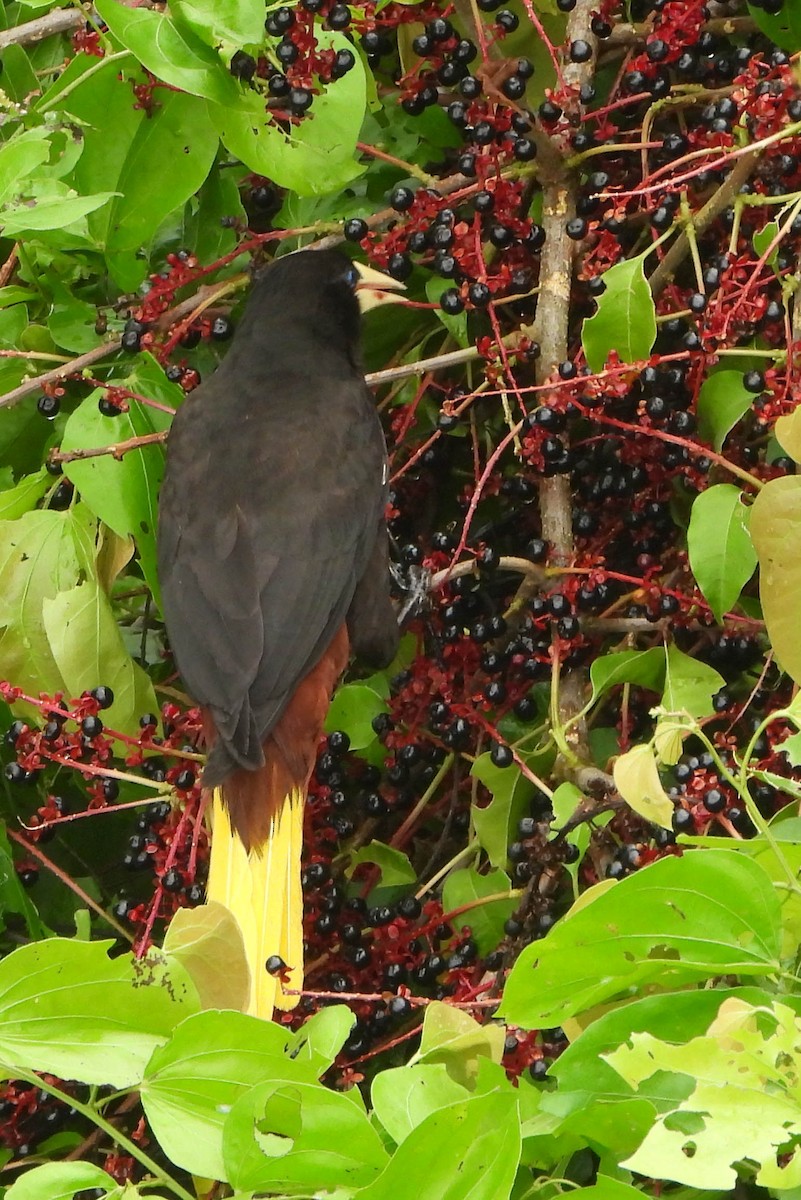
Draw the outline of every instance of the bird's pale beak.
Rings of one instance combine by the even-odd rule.
[[[362,313],[386,303],[404,303],[404,298],[395,293],[405,291],[405,285],[399,281],[369,266],[356,261],[355,266],[359,273],[360,279],[356,286],[357,299]]]

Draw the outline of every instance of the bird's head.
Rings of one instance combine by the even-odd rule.
[[[300,250],[274,260],[258,279],[259,306],[264,303],[273,311],[278,311],[327,342],[332,341],[353,351],[358,347],[361,314],[382,304],[404,301],[398,293],[405,290],[403,284],[371,267],[352,261],[338,250]]]

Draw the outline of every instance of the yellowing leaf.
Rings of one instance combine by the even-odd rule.
[[[783,450],[797,462],[801,462],[801,414],[797,407],[793,412],[779,417],[776,421],[774,428],[775,435]]]
[[[752,508],[750,531],[760,565],[760,598],[769,637],[780,664],[796,682],[801,682],[801,641],[798,636],[801,611],[801,478],[786,476],[769,482],[762,488]]]
[[[250,971],[247,963],[242,935],[238,922],[224,905],[213,901],[193,909],[182,908],[177,910],[166,933],[163,946],[168,961],[177,960],[188,973],[197,989],[202,1009],[232,1009],[244,1011],[248,1003],[250,991]]]
[[[434,1002],[426,1007],[420,1048],[410,1062],[444,1063],[450,1076],[457,1082],[469,1086],[476,1076],[481,1059],[487,1058],[496,1063],[500,1062],[503,1051],[504,1033],[500,1025],[480,1025],[467,1013],[440,1002]]]
[[[682,752],[683,742],[691,729],[687,722],[665,717],[659,720],[655,732],[654,743],[659,762],[666,765],[676,765]]]
[[[623,798],[633,810],[646,819],[668,829],[672,828],[673,804],[662,788],[653,751],[649,745],[638,745],[616,760],[613,770],[615,785]]]
[[[801,1019],[786,1005],[754,1007],[736,998],[725,1000],[706,1034],[679,1046],[662,1041],[647,1033],[633,1033],[627,1044],[602,1057],[635,1089],[658,1072],[667,1072],[675,1077],[665,1094],[676,1095],[676,1077],[695,1086],[669,1111],[661,1113],[637,1150],[622,1165],[647,1176],[675,1181],[700,1190],[731,1190],[737,1181],[737,1165],[745,1160],[758,1164],[756,1182],[769,1189],[789,1189],[801,1186],[801,1088],[798,1077]]]

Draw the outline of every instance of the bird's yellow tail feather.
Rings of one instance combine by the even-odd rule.
[[[300,789],[293,789],[285,798],[271,824],[270,834],[264,845],[248,852],[239,836],[232,830],[220,788],[215,788],[213,795],[213,829],[206,899],[220,902],[232,912],[241,929],[251,974],[250,1013],[271,1020],[274,1008],[285,1010],[295,1007],[299,998],[290,991],[299,991],[303,985],[303,906],[300,873],[304,796]],[[276,954],[287,964],[285,991],[281,980],[267,972],[264,964]]]

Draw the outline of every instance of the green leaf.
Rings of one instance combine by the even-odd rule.
[[[765,1001],[769,995],[754,985],[735,989],[693,989],[666,994],[662,992],[637,999],[602,1013],[575,1036],[548,1071],[557,1080],[559,1101],[549,1107],[564,1113],[589,1106],[598,1101],[612,1103],[632,1098],[635,1090],[606,1062],[606,1053],[628,1040],[632,1033],[647,1032],[665,1041],[679,1043],[705,1032],[726,997],[737,996],[758,1004]],[[665,1075],[656,1077],[640,1089],[640,1093],[652,1106],[653,1111],[665,1111],[672,1107],[677,1094],[675,1086],[668,1087]],[[679,1087],[679,1095],[689,1095],[689,1088]]]
[[[288,1034],[280,1025],[232,1011],[208,1011],[189,1018],[177,1027],[171,1039],[151,1056],[140,1091],[147,1120],[164,1153],[178,1166],[202,1177],[227,1180],[223,1151],[223,1129],[227,1116],[237,1100],[252,1088],[268,1079],[275,1083],[315,1082],[314,1063],[289,1059],[284,1052]]]
[[[601,695],[615,686],[625,683],[632,683],[658,693],[663,688],[665,669],[665,653],[659,646],[645,651],[623,651],[604,655],[594,659],[590,667],[590,677],[592,688],[591,704],[595,703]]]
[[[400,1145],[413,1130],[432,1113],[469,1098],[470,1094],[465,1087],[453,1080],[443,1064],[420,1064],[386,1069],[378,1073],[371,1084],[371,1099],[376,1117],[394,1142]]]
[[[75,297],[65,288],[53,287],[54,302],[47,322],[47,328],[55,344],[74,353],[83,353],[97,345],[101,339],[95,328],[98,316],[98,307]]]
[[[114,692],[114,702],[102,716],[109,728],[133,736],[139,729],[139,718],[143,712],[159,711],[152,683],[143,669],[132,660],[125,646],[108,598],[95,577],[84,579],[74,588],[42,601],[42,618],[50,648],[68,695],[77,696],[103,683]]]
[[[758,1165],[755,1184],[774,1190],[801,1187],[801,1089],[798,1072],[801,1019],[786,1005],[776,1002],[758,1009],[737,998],[725,999],[706,1034],[681,1045],[671,1045],[645,1033],[633,1034],[625,1045],[606,1055],[607,1060],[633,1088],[662,1071],[689,1081],[693,1090],[667,1113],[661,1114],[638,1149],[624,1164],[638,1173],[681,1183],[701,1190],[732,1189],[737,1181],[737,1165],[747,1160]]]
[[[57,938],[20,947],[0,962],[0,1061],[12,1077],[15,1068],[42,1071],[86,1083],[124,1088],[138,1085],[153,1049],[166,1041],[177,1022],[198,1009],[197,997],[190,980],[178,966],[166,968],[163,956],[155,950],[139,961],[128,954],[110,960],[107,954],[114,942],[83,942]]]
[[[467,313],[463,312],[456,315],[451,315],[444,312],[439,303],[443,293],[453,287],[453,280],[443,279],[432,276],[426,280],[425,288],[427,299],[438,306],[434,312],[437,318],[461,347],[466,347],[469,341],[467,323]]]
[[[528,1029],[554,1025],[620,995],[654,984],[664,989],[725,975],[768,975],[779,970],[780,904],[767,874],[756,864],[729,850],[709,850],[657,861],[602,892],[589,904],[593,889],[542,940],[524,949],[507,982],[499,1017]]]
[[[61,229],[106,204],[116,194],[112,192],[101,192],[93,195],[65,197],[57,195],[31,201],[0,211],[0,228],[4,237],[16,237],[23,232]]]
[[[357,866],[364,863],[375,864],[379,868],[382,888],[395,887],[407,887],[417,881],[417,874],[405,853],[374,839],[370,843],[349,855],[349,864],[345,872],[346,878],[351,879]]]
[[[419,1124],[405,1139],[377,1180],[359,1193],[359,1200],[456,1200],[506,1200],[510,1195],[520,1156],[520,1128],[514,1094],[494,1093],[469,1099],[434,1112]]]
[[[226,105],[236,105],[239,89],[217,54],[187,28],[179,28],[163,13],[143,8],[131,9],[114,0],[97,0],[96,9],[115,37],[154,75],[184,92]],[[205,124],[198,115],[198,125]]]
[[[752,241],[754,249],[760,258],[768,251],[768,247],[776,240],[779,233],[779,225],[775,220],[767,222],[765,226],[753,234]],[[778,242],[765,261],[778,275],[777,267],[778,261]]]
[[[626,803],[639,815],[665,829],[671,829],[674,806],[662,787],[653,750],[649,744],[639,744],[615,760],[613,771],[615,785]]]
[[[579,806],[586,803],[586,799],[580,788],[566,780],[556,788],[552,798],[553,820],[550,827],[556,835],[562,830],[574,815]],[[578,895],[578,881],[583,858],[591,840],[591,823],[586,820],[579,823],[563,836],[566,842],[578,851],[571,861],[566,861],[564,865],[573,882],[574,895]],[[601,828],[612,819],[612,811],[594,816],[592,823],[592,827]],[[617,732],[613,731],[613,747],[608,757],[618,754]]]
[[[377,736],[372,725],[373,720],[379,715],[388,711],[388,707],[384,698],[372,688],[360,683],[342,685],[335,694],[326,718],[325,728],[328,733],[339,730],[344,731],[349,737],[351,751],[363,750],[375,742]]]
[[[208,105],[209,119],[227,149],[253,171],[265,175],[281,187],[291,189],[302,196],[327,194],[343,187],[363,172],[364,168],[353,160],[366,103],[366,78],[362,59],[357,56],[355,65],[345,76],[327,85],[321,95],[316,96],[308,117],[286,136],[266,110],[264,98],[254,92],[238,92],[238,102]],[[351,48],[351,42],[342,34],[317,29],[318,52]]]
[[[792,53],[801,49],[801,11],[790,1],[784,4],[780,13],[776,15],[769,14],[755,3],[748,2],[749,15],[760,30],[778,46]]]
[[[720,452],[728,434],[745,414],[751,409],[755,397],[743,387],[743,375],[740,371],[728,370],[719,370],[710,374],[704,381],[700,390],[697,407],[699,437],[711,444],[716,451]]]
[[[759,586],[762,609],[772,647],[782,667],[797,682],[801,682],[801,642],[798,637],[801,589],[801,557],[797,551],[801,541],[801,478],[787,476],[767,482],[758,494],[751,511],[750,533],[759,560],[760,572]]]
[[[355,1015],[346,1005],[333,1005],[330,1007],[321,1009],[306,1020],[303,1024],[287,1042],[286,1053],[291,1059],[312,1064],[315,1074],[319,1077],[331,1066],[344,1044],[356,1021]]]
[[[186,221],[184,243],[193,247],[200,263],[211,263],[232,251],[237,243],[236,223],[243,227],[247,222],[247,218],[233,171],[222,169],[220,162],[211,171],[198,194],[196,210]]]
[[[504,1033],[500,1025],[481,1025],[467,1013],[436,1000],[426,1007],[420,1047],[411,1062],[443,1063],[452,1079],[462,1085],[472,1089],[483,1061],[500,1063],[504,1042]]]
[[[592,1186],[571,1190],[571,1200],[642,1200],[643,1193],[638,1189],[617,1179],[599,1174],[596,1183]]]
[[[213,48],[225,41],[234,43],[238,46],[260,44],[264,37],[264,22],[265,6],[262,0],[172,0],[169,9],[178,22],[187,26],[204,42]]]
[[[110,1191],[116,1187],[114,1179],[103,1170],[87,1162],[48,1162],[29,1170],[11,1186],[5,1194],[6,1200],[72,1200],[76,1192],[96,1188],[103,1188]]]
[[[695,719],[711,715],[714,711],[712,698],[725,684],[723,677],[713,668],[684,653],[672,644],[668,649],[664,692],[662,696],[661,707],[666,713],[675,714],[687,713]]]
[[[658,1072],[636,1091],[609,1065],[604,1056],[636,1033],[644,1031],[671,1042],[682,1042],[706,1031],[726,996],[738,996],[756,1004],[770,999],[756,987],[729,990],[695,990],[655,995],[619,1006],[591,1021],[570,1043],[548,1070],[557,1087],[551,1093],[540,1093],[539,1111],[523,1125],[526,1146],[531,1146],[531,1136],[540,1127],[547,1131],[541,1141],[562,1139],[567,1134],[578,1140],[578,1148],[591,1144],[599,1154],[602,1146],[614,1156],[615,1163],[635,1151],[655,1122],[658,1113],[668,1112],[692,1091],[692,1081]]]
[[[204,119],[204,104],[189,94],[161,89],[157,105],[150,115],[131,106],[131,82],[119,77],[118,64],[111,63],[80,83],[64,102],[65,109],[82,123],[83,152],[74,172],[74,184],[83,192],[106,188],[118,194],[112,204],[89,220],[89,228],[98,245],[102,246],[112,267],[124,255],[149,244],[164,219],[196,194],[209,174],[218,146],[218,139]],[[121,13],[140,14],[157,22],[167,22],[167,18],[149,9],[120,9]],[[153,170],[153,163],[180,165],[180,169]],[[106,0],[106,4],[116,9],[116,0]],[[114,127],[115,137],[108,137],[108,128]]]
[[[22,884],[14,863],[5,824],[0,822],[0,913],[13,912],[23,916],[31,939],[42,939],[48,936],[49,932],[43,924],[35,907]]]
[[[717,484],[700,493],[693,502],[687,536],[690,565],[699,586],[709,604],[718,623],[722,623],[723,615],[735,605],[742,589],[752,575],[757,565],[756,555],[748,530],[750,510],[743,505],[740,489],[730,484]]]
[[[494,870],[482,875],[473,868],[451,871],[445,881],[442,898],[443,910],[448,913],[489,897],[494,897],[489,903],[481,903],[458,915],[455,926],[469,925],[481,956],[488,954],[502,940],[504,923],[517,908],[518,899],[508,894],[511,889],[509,878],[503,870]]]
[[[388,1158],[378,1134],[369,1121],[357,1088],[345,1094],[328,1089],[319,1083],[299,1082],[287,1083],[271,1080],[251,1089],[235,1103],[225,1124],[223,1147],[228,1181],[235,1187],[277,1193],[300,1193],[304,1195],[340,1188],[360,1188],[370,1183],[387,1164]]]
[[[790,456],[797,462],[801,461],[801,415],[796,407],[791,413],[781,416],[776,420],[774,428],[775,436],[784,452]]]
[[[209,173],[217,151],[218,139],[203,118],[203,105],[191,96],[176,92],[168,92],[160,96],[158,108],[152,116],[141,120],[130,145],[117,181],[118,197],[105,214],[107,223],[105,245],[106,255],[115,255],[147,245],[165,218],[196,194]],[[177,169],[153,172],[152,163],[173,163]],[[94,225],[93,231],[98,237],[99,227]],[[146,12],[151,10],[138,9],[127,11]]]
[[[629,363],[648,358],[656,339],[656,322],[654,301],[644,273],[644,255],[616,264],[602,275],[607,289],[597,298],[597,312],[591,317],[584,320],[582,331],[582,342],[588,364],[594,372],[601,371],[611,352],[615,351],[622,362]]]
[[[50,153],[49,131],[44,128],[37,128],[18,133],[0,146],[0,205],[6,204],[9,199],[19,193],[19,188],[34,175],[36,168],[48,160]]]
[[[498,767],[492,763],[490,752],[477,756],[471,768],[471,775],[482,783],[492,794],[491,803],[482,809],[474,803],[471,810],[476,834],[493,867],[505,868],[507,860],[507,849],[511,832],[518,822],[535,791],[535,787],[522,773],[518,766]]]
[[[251,979],[240,926],[231,912],[223,904],[213,901],[193,909],[179,908],[173,916],[164,938],[163,949],[168,961],[177,960],[187,972],[196,987],[202,1009],[234,1009],[242,1012],[248,1005]]]
[[[132,535],[135,541],[143,574],[157,604],[160,600],[156,560],[156,539],[159,491],[164,471],[164,450],[161,444],[151,444],[129,452],[119,459],[109,454],[65,463],[64,469],[93,513],[121,537]],[[129,411],[114,417],[105,417],[98,410],[98,399],[106,393],[98,388],[80,404],[67,420],[61,447],[66,451],[111,445],[130,438],[165,430],[170,416],[131,400]],[[168,404],[178,405],[182,398],[181,388],[167,381],[161,368],[152,360],[143,359],[132,376],[118,382],[139,393]]]
[[[0,677],[10,679],[29,693],[64,689],[63,680],[44,628],[43,609],[45,601],[54,599],[59,593],[76,587],[80,580],[94,574],[94,524],[86,508],[80,505],[66,512],[43,510],[30,511],[15,521],[0,521]]]
[[[790,766],[795,767],[801,766],[801,732],[797,732],[784,740],[777,748],[779,752],[786,755]]]
[[[24,476],[14,487],[0,492],[0,521],[13,520],[33,510],[51,485],[52,481],[46,470],[42,469],[33,474]]]
[[[18,104],[24,104],[32,94],[38,92],[39,82],[31,66],[29,58],[22,45],[12,45],[4,46],[3,53],[3,89],[8,97]]]

